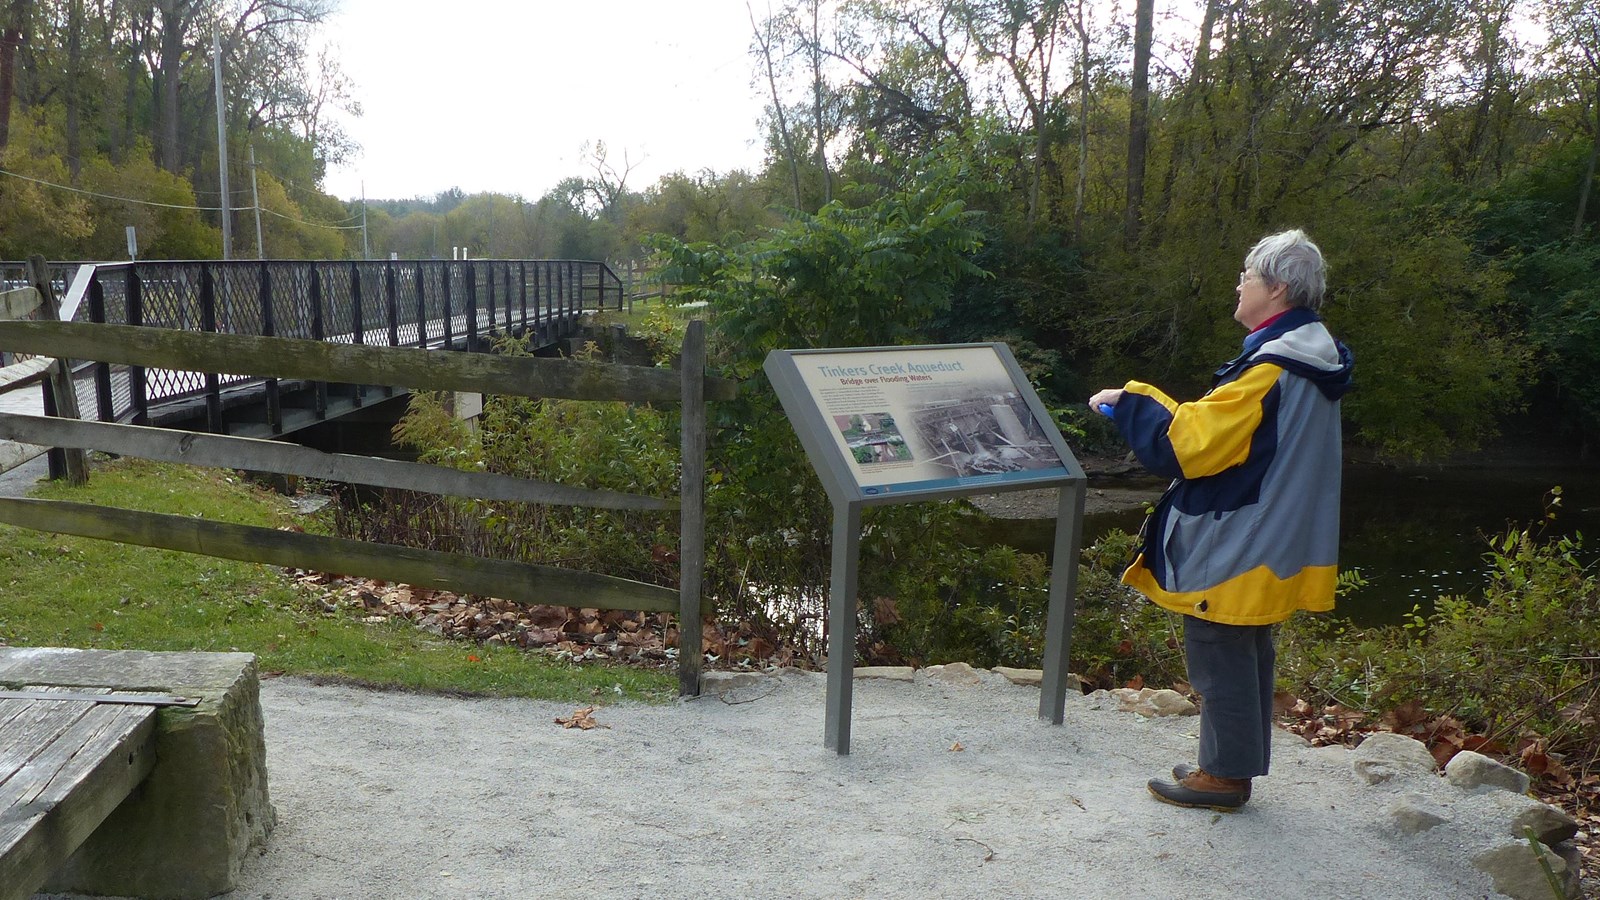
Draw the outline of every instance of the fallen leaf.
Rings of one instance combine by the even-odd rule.
[[[963,752],[965,748],[960,742],[954,742],[949,749],[950,752]]]
[[[901,617],[893,598],[886,596],[876,596],[873,601],[873,613],[875,622],[880,625],[891,625],[901,622]]]
[[[597,707],[592,706],[577,709],[570,717],[558,717],[554,719],[555,723],[559,724],[568,729],[575,728],[582,730],[588,730],[598,727],[609,727],[601,725],[593,719],[593,714]]]
[[[1381,722],[1393,731],[1403,733],[1411,727],[1427,720],[1428,713],[1419,700],[1411,700],[1392,709],[1383,715]]]

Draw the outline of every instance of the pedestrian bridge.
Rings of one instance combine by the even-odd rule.
[[[271,261],[147,261],[49,265],[62,320],[287,338],[372,346],[487,351],[504,334],[526,339],[536,352],[573,335],[582,314],[626,305],[622,280],[603,262],[572,260],[445,260]],[[257,378],[218,372],[180,371],[98,362],[74,365],[74,381],[82,419],[174,427],[248,437],[277,437],[335,419],[404,391],[389,385],[359,385]],[[49,391],[26,390],[0,397],[0,404],[13,411],[55,414]],[[0,276],[8,287],[26,283],[23,264],[0,264]],[[0,366],[20,361],[6,353]]]

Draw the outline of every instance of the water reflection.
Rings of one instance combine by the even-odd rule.
[[[1557,484],[1564,489],[1555,520],[1544,526],[1548,536],[1580,534],[1600,536],[1600,476],[1594,469],[1570,467],[1412,471],[1352,467],[1346,471],[1342,517],[1341,564],[1360,567],[1369,584],[1342,604],[1344,613],[1361,623],[1394,622],[1419,603],[1427,610],[1440,594],[1476,594],[1485,583],[1487,538],[1504,533],[1508,528],[1535,525],[1544,517],[1546,493]],[[1584,552],[1594,560],[1600,547],[1590,546]]]

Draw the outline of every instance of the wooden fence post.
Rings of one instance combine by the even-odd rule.
[[[679,666],[680,696],[699,695],[702,663],[702,622],[701,599],[705,550],[705,493],[707,426],[704,385],[706,357],[706,342],[703,320],[688,322],[680,359],[682,378],[681,429],[681,454]]]
[[[50,369],[49,384],[57,415],[62,418],[80,419],[78,400],[72,378],[70,359],[58,359]],[[59,321],[60,307],[54,292],[46,260],[42,255],[32,255],[28,260],[28,278],[41,295],[41,314],[47,321]],[[88,469],[85,452],[80,449],[70,449],[63,451],[50,451],[63,453],[68,483],[76,486],[86,484],[88,480]]]

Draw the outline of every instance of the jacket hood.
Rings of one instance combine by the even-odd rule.
[[[1352,389],[1353,353],[1329,333],[1322,319],[1308,309],[1296,308],[1285,313],[1266,327],[1246,336],[1241,354],[1216,372],[1217,382],[1257,363],[1271,362],[1313,382],[1330,400],[1336,400]]]

